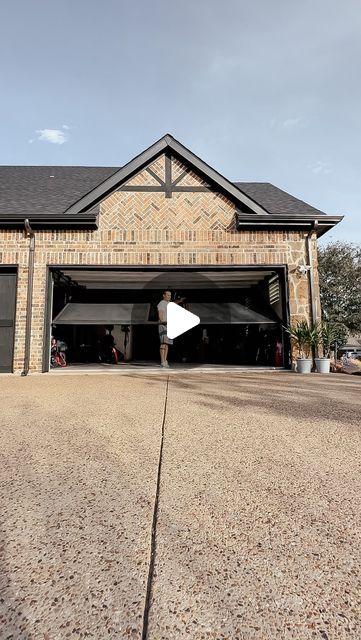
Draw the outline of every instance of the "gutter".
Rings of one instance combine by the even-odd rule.
[[[29,219],[24,219],[25,233],[25,237],[30,239],[29,245],[28,268],[28,277],[27,298],[26,317],[25,340],[25,349],[23,370],[21,374],[23,376],[27,376],[29,369],[30,357],[31,335],[32,308],[33,292],[34,263],[35,241],[35,234],[29,223]]]
[[[314,216],[289,214],[275,214],[263,215],[245,214],[241,212],[236,212],[236,229],[240,231],[244,229],[255,230],[259,229],[282,230],[280,231],[309,229],[310,225],[314,224],[315,220]],[[318,219],[317,234],[318,238],[343,220],[343,216],[325,214]]]
[[[309,274],[309,284],[311,307],[311,324],[313,328],[316,324],[316,307],[314,291],[315,288],[314,283],[314,272],[312,260],[312,236],[315,231],[317,236],[318,220],[314,220],[310,230],[307,235],[306,239],[307,257],[307,261],[310,268],[308,272]]]
[[[97,229],[97,219],[98,211],[95,211],[91,214],[80,214],[76,216],[71,216],[64,214],[53,213],[32,215],[32,229],[66,229],[70,228],[79,229]],[[14,228],[18,229],[24,227],[24,216],[19,214],[0,214],[0,228]]]

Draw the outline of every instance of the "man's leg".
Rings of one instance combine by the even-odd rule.
[[[169,347],[167,346],[169,345],[165,344],[165,360],[167,363],[168,351]]]
[[[167,353],[166,354],[167,349],[167,345],[165,344],[161,344],[160,347],[160,356],[161,364],[165,362],[166,361]]]

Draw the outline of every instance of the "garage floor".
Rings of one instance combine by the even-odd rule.
[[[69,638],[205,639],[252,640],[360,638],[361,634],[360,604],[361,568],[360,473],[361,399],[359,379],[348,376],[299,376],[287,372],[265,373],[246,371],[220,376],[214,373],[174,375],[74,376],[3,376],[0,445],[1,516],[0,543],[0,636],[9,640],[61,640]],[[158,506],[155,510],[162,432],[164,436],[161,460]],[[155,538],[150,536],[155,511]],[[154,567],[150,565],[151,547],[154,553]],[[147,583],[150,587],[147,607]]]
[[[160,366],[159,362],[139,361],[126,363],[120,363],[116,365],[104,363],[74,364],[70,364],[66,367],[62,367],[51,369],[49,373],[54,374],[65,374],[69,375],[76,373],[103,373],[107,372],[124,374],[141,372],[144,373],[164,373],[168,374],[184,372],[205,372],[209,373],[216,372],[230,372],[235,373],[241,371],[283,371],[283,369],[277,369],[273,367],[246,366],[232,365],[202,364],[197,363],[193,364],[189,363],[184,364],[178,363],[171,363],[169,369],[163,371]]]

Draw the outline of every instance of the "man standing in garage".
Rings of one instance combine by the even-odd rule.
[[[159,327],[160,349],[160,359],[161,361],[160,366],[163,368],[170,368],[167,360],[168,354],[169,345],[173,345],[173,340],[167,337],[167,307],[171,299],[172,295],[170,290],[164,290],[163,293],[162,299],[157,306],[158,311]],[[174,301],[176,305],[177,304],[182,304],[186,298],[181,298]]]

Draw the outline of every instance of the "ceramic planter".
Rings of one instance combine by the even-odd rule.
[[[317,372],[323,374],[330,373],[330,358],[326,358],[322,357],[323,358],[315,358],[315,361]]]
[[[311,373],[312,363],[312,359],[306,358],[297,358],[296,363],[297,361],[297,367],[296,369],[298,373],[307,374]]]

